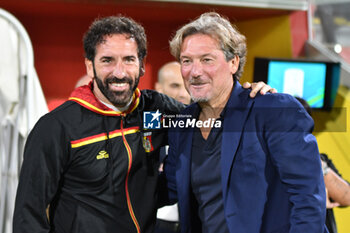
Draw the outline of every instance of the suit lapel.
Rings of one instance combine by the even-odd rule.
[[[221,171],[223,191],[223,197],[225,201],[226,199],[227,190],[230,173],[239,144],[240,140],[246,120],[249,114],[251,108],[254,101],[249,96],[249,91],[243,89],[239,83],[235,82],[234,88],[232,92],[229,100],[225,108],[223,118],[224,118],[222,138],[221,153]]]

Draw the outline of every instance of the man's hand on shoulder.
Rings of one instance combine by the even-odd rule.
[[[277,90],[274,88],[270,88],[272,87],[268,85],[261,81],[256,83],[255,82],[251,83],[247,82],[243,83],[242,87],[246,89],[250,88],[253,90],[250,93],[250,97],[253,99],[260,90],[260,94],[264,95],[265,94],[268,92],[273,93],[277,93]]]

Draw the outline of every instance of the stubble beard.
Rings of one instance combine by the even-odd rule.
[[[191,98],[193,102],[202,103],[207,103],[209,101],[209,97],[196,97],[191,94]]]
[[[188,91],[191,97],[191,99],[193,102],[204,103],[208,102],[210,99],[209,93],[206,93],[205,96],[195,96],[191,90],[189,89]],[[204,82],[200,79],[202,78],[192,78],[188,81],[190,85],[194,85],[193,84]]]

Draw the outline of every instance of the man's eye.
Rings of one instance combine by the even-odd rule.
[[[111,61],[111,59],[103,59],[102,62],[105,63],[110,63]]]
[[[170,87],[175,89],[176,87],[176,89],[181,87],[180,86],[180,85],[176,83],[172,83],[171,85],[170,83]]]
[[[133,63],[137,60],[136,59],[135,57],[126,57],[125,60],[125,62],[129,63]]]
[[[202,60],[206,63],[211,62],[213,60],[209,58],[205,58]]]
[[[190,63],[190,60],[188,59],[185,59],[181,60],[182,65],[183,64],[187,64]]]

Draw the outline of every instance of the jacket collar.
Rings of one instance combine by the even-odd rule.
[[[130,113],[136,109],[139,103],[141,93],[139,89],[137,88],[133,94],[133,99],[128,109],[122,112],[115,111],[112,109],[108,107],[99,101],[93,93],[92,88],[93,90],[93,81],[92,81],[87,85],[86,85],[76,88],[71,94],[69,98],[69,100],[73,101],[90,110],[91,111],[95,112],[102,115],[113,116],[125,116],[125,115]]]
[[[230,95],[230,97],[228,101],[222,114],[220,115],[224,116],[228,110],[229,109],[239,109],[246,108],[247,106],[247,100],[249,100],[248,96],[250,92],[249,90],[245,90],[238,81],[234,81],[234,86]]]

